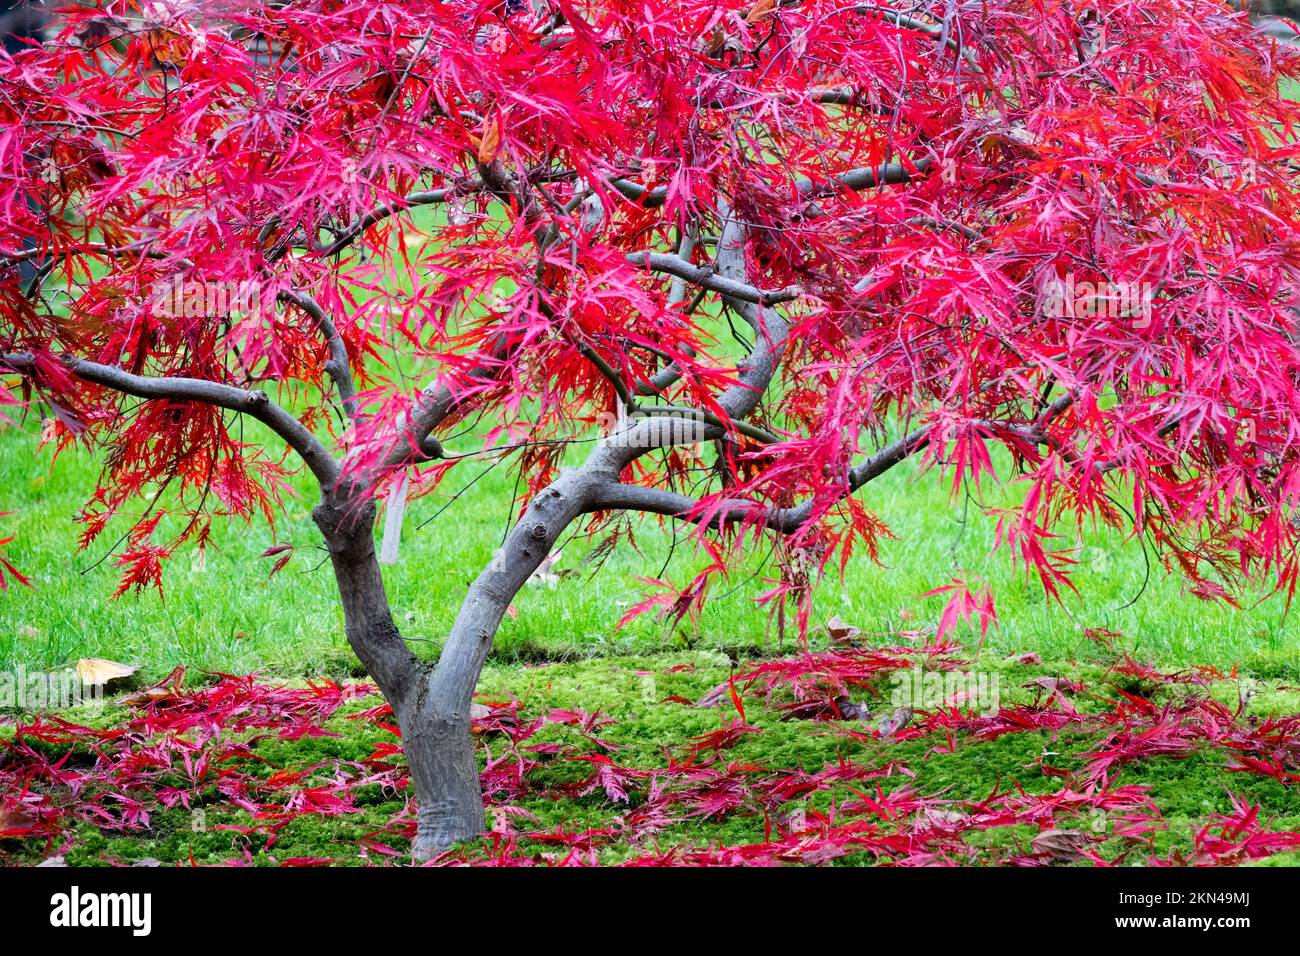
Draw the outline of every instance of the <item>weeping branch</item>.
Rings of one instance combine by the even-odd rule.
[[[790,286],[776,290],[765,290],[718,275],[708,267],[697,266],[674,254],[646,250],[626,254],[628,263],[650,271],[669,274],[705,289],[719,293],[729,298],[756,304],[772,305],[798,299],[804,292],[799,286]]]
[[[677,518],[717,530],[730,523],[751,521],[783,534],[792,534],[804,527],[813,516],[816,503],[812,498],[792,507],[778,508],[740,499],[723,500],[713,509],[706,509],[701,501],[672,491],[610,481],[594,490],[595,510],[634,510]],[[934,426],[924,426],[882,448],[850,470],[834,501],[842,500],[928,446],[933,439]],[[1034,420],[1028,423],[1012,423],[981,420],[972,423],[989,431],[1010,434],[1031,443],[1048,445],[1059,450],[1057,444],[1045,431],[1046,425],[1073,405],[1074,395],[1067,393],[1055,400]]]
[[[204,403],[251,416],[266,425],[300,455],[323,488],[334,487],[340,476],[338,464],[316,437],[297,419],[259,390],[249,390],[208,380],[182,377],[150,377],[137,375],[119,368],[65,355],[61,360],[67,370],[82,380],[143,399]],[[26,376],[40,376],[36,357],[28,353],[0,355],[0,366]]]
[[[278,298],[295,306],[305,313],[314,321],[325,340],[331,356],[324,366],[334,383],[345,412],[349,418],[355,418],[357,413],[356,388],[345,343],[333,320],[309,294],[296,290],[286,290],[279,293]]]
[[[642,486],[613,482],[600,486],[593,494],[595,505],[592,510],[633,510],[673,517],[699,524],[711,530],[718,530],[730,523],[751,521],[783,534],[794,534],[806,525],[813,515],[816,502],[811,498],[796,506],[783,508],[767,506],[742,499],[727,499],[706,510],[701,501],[679,493]],[[842,500],[926,446],[930,440],[930,427],[912,431],[903,438],[885,447],[852,469],[836,500]]]

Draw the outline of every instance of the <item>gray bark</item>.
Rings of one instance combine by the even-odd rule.
[[[470,708],[481,670],[510,601],[550,552],[560,535],[573,519],[597,506],[597,490],[616,478],[618,456],[599,450],[583,468],[566,473],[534,498],[498,554],[471,585],[436,665],[425,665],[408,649],[390,613],[374,545],[375,505],[362,487],[339,487],[324,494],[313,515],[326,540],[341,599],[349,643],[394,710],[411,773],[418,810],[417,833],[411,849],[416,862],[425,861],[458,842],[483,833],[484,815],[476,751],[470,733]]]
[[[417,861],[427,860],[455,842],[476,836],[483,829],[483,808],[475,754],[470,735],[469,709],[480,674],[500,623],[513,597],[547,556],[567,526],[580,515],[606,507],[603,496],[627,465],[662,442],[662,431],[645,419],[599,444],[581,467],[565,473],[534,498],[494,559],[470,587],[436,666],[423,677],[399,714],[420,810],[413,855]],[[755,303],[729,299],[755,332],[757,342],[738,371],[738,383],[723,392],[718,403],[731,419],[740,420],[752,413],[771,381],[784,348],[788,325],[779,315]],[[748,285],[744,258],[745,228],[726,213],[719,245],[717,274],[737,286]]]
[[[480,674],[497,630],[511,600],[545,558],[569,523],[593,505],[597,485],[609,477],[608,471],[585,468],[566,473],[535,497],[495,558],[470,587],[436,666],[422,679],[416,697],[407,708],[401,726],[419,808],[417,833],[412,850],[416,862],[427,860],[455,842],[473,837],[483,831],[483,808],[477,760],[470,733],[469,709]]]
[[[375,551],[373,532],[377,510],[372,499],[358,489],[340,487],[325,490],[312,515],[324,537],[334,571],[345,621],[345,634],[354,652],[399,717],[424,666],[404,642],[392,616]]]

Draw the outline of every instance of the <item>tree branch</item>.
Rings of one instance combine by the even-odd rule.
[[[149,377],[136,375],[118,367],[64,356],[61,361],[66,369],[83,380],[144,399],[201,402],[251,416],[265,424],[301,456],[323,487],[332,487],[339,478],[338,464],[316,437],[296,418],[271,400],[264,391],[248,390],[210,380],[181,377]],[[0,365],[24,375],[40,374],[36,358],[28,352],[0,356]]]
[[[888,184],[901,184],[909,182],[914,178],[915,173],[901,163],[895,162],[872,167],[860,167],[832,176],[828,181],[818,182],[808,179],[799,179],[796,184],[800,197],[807,199],[815,199],[830,195],[842,190],[858,191]],[[926,174],[933,165],[933,161],[927,157],[923,157],[912,163],[917,173]]]
[[[887,184],[902,184],[912,180],[914,173],[902,164],[895,162],[872,167],[859,167],[835,175],[828,181],[816,181],[802,177],[795,180],[796,190],[804,198],[816,198],[834,193],[842,189],[857,191]],[[647,208],[655,208],[663,205],[667,197],[667,186],[660,186],[649,190],[644,186],[624,177],[609,180],[609,185],[626,198]],[[929,158],[924,157],[915,161],[913,165],[917,172],[926,173],[933,164]]]
[[[682,370],[678,362],[672,361],[645,381],[637,383],[635,391],[638,395],[647,397],[658,395],[681,379]],[[677,257],[688,262],[698,243],[693,224],[684,229],[679,243]],[[669,305],[676,305],[684,301],[687,286],[684,280],[675,276],[671,282],[667,301]],[[684,312],[688,315],[694,310],[703,295],[701,291]],[[687,346],[685,354],[694,358],[695,351]],[[713,271],[714,266],[710,266],[708,270]]]
[[[738,282],[717,274],[707,267],[697,266],[674,254],[647,250],[627,253],[626,258],[629,263],[651,271],[669,274],[698,286],[737,300],[758,304],[770,305],[795,300],[804,293],[799,286],[790,286],[776,290],[762,290],[746,283]]]
[[[704,514],[700,513],[701,502],[688,496],[660,489],[612,482],[601,486],[593,494],[595,505],[591,510],[633,510],[664,515],[698,523],[704,523]],[[741,499],[725,499],[711,515],[705,527],[717,530],[730,523],[758,518],[758,523],[781,534],[793,534],[802,528],[812,516],[815,501],[811,498],[796,506],[784,508],[772,507]],[[923,448],[928,444],[930,427],[926,426],[885,447],[850,471],[847,482],[837,500],[841,500]]]
[[[742,316],[755,332],[755,344],[738,369],[738,380],[718,395],[717,404],[725,415],[712,417],[719,424],[706,427],[701,439],[722,437],[728,429],[751,415],[769,386],[779,364],[788,334],[788,323],[779,313],[753,302],[723,294],[724,298]],[[664,444],[663,430],[651,416],[608,438],[589,460],[594,470],[619,472],[628,464],[647,451]],[[716,263],[718,276],[736,285],[749,286],[745,253],[747,225],[732,216],[728,206],[722,202],[723,228],[718,244]],[[694,410],[687,410],[697,424],[703,416]]]
[[[595,506],[590,510],[634,510],[674,517],[699,524],[705,520],[699,500],[672,491],[614,482],[600,485],[592,494]],[[758,519],[759,523],[782,534],[793,534],[805,525],[812,516],[815,502],[812,498],[792,507],[778,508],[740,499],[725,499],[710,516],[705,527],[716,530],[732,522]],[[932,439],[933,426],[924,426],[884,447],[850,470],[837,500],[842,500],[927,446]],[[1053,402],[1031,423],[1022,425],[981,420],[977,424],[988,429],[1008,432],[1033,443],[1055,445],[1043,429],[1050,420],[1061,414],[1073,404],[1074,395],[1067,393]]]
[[[318,253],[323,257],[328,257],[339,253],[365,231],[385,219],[399,212],[420,206],[447,202],[458,193],[470,193],[482,188],[484,184],[476,180],[464,185],[433,190],[412,192],[400,201],[381,204],[360,217],[347,227],[326,247]]]
[[[333,381],[346,414],[350,418],[355,418],[357,410],[356,399],[356,388],[345,343],[334,322],[311,296],[298,290],[284,290],[279,293],[278,298],[295,306],[307,314],[316,324],[327,344],[331,357],[325,364],[325,369]]]

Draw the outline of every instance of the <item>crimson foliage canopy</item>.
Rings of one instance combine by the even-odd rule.
[[[715,576],[765,534],[779,538],[781,577],[766,599],[806,610],[812,582],[855,553],[874,554],[889,525],[860,487],[900,463],[941,471],[957,488],[1016,477],[1020,504],[998,514],[996,544],[1053,595],[1068,584],[1075,527],[1096,521],[1144,537],[1204,596],[1226,596],[1244,575],[1294,589],[1300,407],[1294,304],[1298,246],[1296,107],[1283,96],[1300,58],[1212,0],[926,0],[903,7],[822,0],[609,0],[110,3],[65,9],[44,46],[0,59],[0,341],[8,404],[45,403],[49,442],[103,445],[105,469],[82,516],[85,545],[126,514],[122,589],[160,584],[161,562],[179,546],[205,543],[216,515],[274,518],[288,472],[304,467],[353,503],[380,497],[404,474],[425,495],[462,462],[507,456],[532,499],[598,434],[621,449],[617,476],[583,506],[582,531],[622,530],[632,511],[694,521],[715,560],[694,580],[667,585],[637,609],[691,610]],[[944,624],[993,608],[959,579]],[[240,423],[247,414],[283,441],[251,442]],[[159,531],[165,513],[190,517],[176,537]],[[143,518],[130,501],[157,491]]]

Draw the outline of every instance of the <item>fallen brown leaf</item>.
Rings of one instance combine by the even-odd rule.
[[[162,681],[126,695],[121,699],[121,703],[128,706],[139,706],[154,701],[176,696],[181,692],[181,686],[186,670],[185,666],[181,665],[173,669]]]
[[[1084,852],[1090,841],[1089,836],[1081,831],[1050,829],[1039,832],[1030,842],[1036,854],[1047,856],[1055,862],[1070,863],[1084,858]]]
[[[826,624],[826,630],[832,642],[837,643],[847,643],[855,641],[862,633],[860,629],[844,622],[837,616],[833,616]]]

